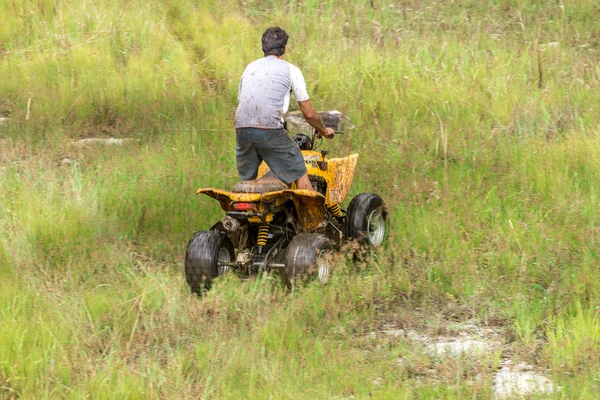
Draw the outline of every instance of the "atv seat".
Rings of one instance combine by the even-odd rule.
[[[244,181],[238,183],[233,186],[232,192],[239,193],[264,193],[285,190],[290,188],[284,182],[279,179],[270,171],[262,177],[256,180]]]

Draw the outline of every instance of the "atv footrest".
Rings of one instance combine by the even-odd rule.
[[[252,264],[255,267],[264,268],[266,267],[276,269],[285,268],[285,264],[279,263],[270,263],[266,264],[262,262],[256,262]]]
[[[269,263],[259,262],[255,262],[251,264],[253,267],[257,267],[280,268],[285,268],[285,264],[281,263]],[[227,267],[238,268],[243,266],[244,265],[237,262],[231,262],[219,261],[218,264],[219,267]]]

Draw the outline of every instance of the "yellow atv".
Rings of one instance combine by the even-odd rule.
[[[345,199],[350,189],[358,157],[356,153],[344,158],[328,158],[326,150],[316,151],[316,133],[311,136],[299,133],[293,138],[302,151],[310,180],[316,191],[295,189],[295,184],[290,188],[276,177],[263,161],[259,169],[258,180],[238,182],[231,191],[210,188],[198,189],[197,194],[204,194],[219,201],[226,215],[209,230],[197,231],[189,241],[185,257],[185,276],[192,292],[199,294],[210,288],[213,280],[219,276],[234,270],[243,276],[279,270],[288,285],[298,278],[314,277],[324,284],[329,280],[332,268],[331,254],[340,248],[345,241],[354,240],[363,245],[377,247],[383,244],[386,232],[387,210],[381,197],[372,193],[362,193],[353,198],[346,212],[339,206]]]

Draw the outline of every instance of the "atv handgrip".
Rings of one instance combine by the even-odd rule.
[[[323,138],[332,139],[334,138],[336,134],[342,134],[345,132],[341,131],[334,131],[333,135],[332,135],[328,137],[324,136],[320,136],[318,130],[314,129],[312,138],[311,147],[312,150],[317,149],[315,148],[319,145],[315,146],[315,145],[317,138],[320,139],[319,146],[321,142],[322,143]]]
[[[315,129],[314,132],[314,136],[317,137],[317,134],[319,138],[325,138],[332,139],[336,136],[334,135],[343,134],[344,134],[344,131],[334,131],[333,135],[329,136],[330,137],[325,136],[321,136],[318,131],[318,130]]]

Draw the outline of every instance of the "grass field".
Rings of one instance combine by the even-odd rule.
[[[0,0],[0,139],[0,399],[343,398],[490,398],[499,353],[460,362],[434,358],[406,338],[374,342],[369,335],[387,325],[434,335],[451,333],[451,324],[472,321],[500,332],[504,352],[545,372],[562,389],[551,397],[594,399],[600,392],[600,213],[596,188],[600,189],[600,7],[595,0],[386,1],[164,0]],[[217,201],[194,196],[198,186],[229,188],[236,182],[233,122],[239,78],[246,64],[261,56],[260,35],[270,25],[281,25],[290,35],[287,60],[302,68],[313,103],[319,109],[337,109],[350,116],[355,128],[328,145],[333,154],[361,153],[352,193],[377,192],[385,199],[392,217],[387,247],[359,265],[341,258],[332,283],[324,287],[314,284],[290,293],[273,277],[243,282],[234,277],[222,279],[204,299],[190,296],[183,274],[184,249],[193,232],[210,227],[221,216]],[[123,147],[76,147],[71,142],[91,136],[139,139]]]

